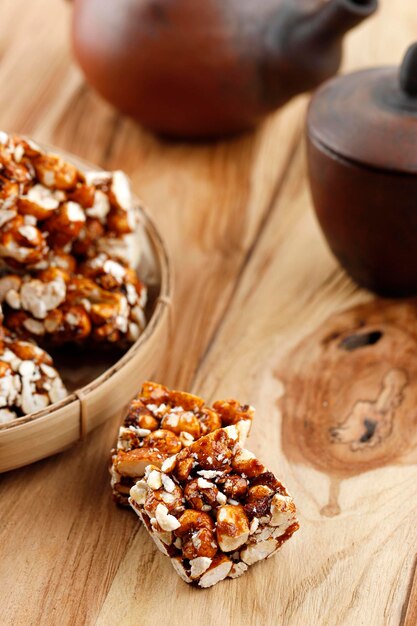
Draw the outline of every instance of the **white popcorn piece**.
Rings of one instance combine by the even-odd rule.
[[[190,577],[193,579],[199,578],[210,566],[212,562],[212,559],[207,557],[197,557],[190,560],[191,571],[190,572]]]
[[[162,483],[161,472],[160,472],[156,470],[152,470],[149,475],[147,479],[147,483],[151,489],[155,490],[159,489],[162,485]]]
[[[128,178],[122,171],[118,170],[113,173],[111,186],[111,190],[113,194],[115,200],[120,208],[126,211],[130,210],[132,206],[132,196],[130,188],[130,184]]]
[[[247,571],[248,567],[246,563],[240,561],[240,562],[233,563],[232,567],[228,575],[231,578],[237,578],[244,574]]]
[[[156,509],[156,519],[159,525],[163,530],[168,531],[176,530],[180,525],[179,521],[177,520],[175,516],[169,514],[167,507],[159,503]]]
[[[165,491],[169,492],[167,493],[171,493],[173,492],[175,488],[175,484],[173,480],[167,475],[166,474],[162,474],[162,483],[164,487]]]
[[[138,504],[144,504],[146,498],[147,492],[147,485],[146,481],[139,481],[130,489],[130,497]]]
[[[213,586],[219,582],[225,579],[230,573],[233,565],[232,561],[226,559],[214,563],[208,570],[200,579],[198,584],[202,588],[207,588]]]
[[[241,553],[241,558],[247,565],[251,565],[272,555],[276,551],[277,547],[277,542],[273,539],[267,539],[266,541],[262,541],[258,543],[251,545],[247,546]]]
[[[59,205],[59,201],[53,191],[47,187],[41,184],[34,184],[29,190],[26,195],[22,196],[22,200],[26,200],[35,205],[47,211],[53,211],[57,209]]]

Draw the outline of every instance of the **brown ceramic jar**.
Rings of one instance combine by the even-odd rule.
[[[361,285],[382,295],[401,296],[417,294],[417,43],[408,50],[401,68],[386,67],[361,71],[329,81],[318,90],[310,105],[307,124],[308,168],[313,201],[317,216],[332,251],[351,276]]]

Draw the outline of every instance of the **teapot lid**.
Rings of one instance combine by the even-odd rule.
[[[393,67],[370,69],[335,78],[322,86],[313,98],[308,111],[308,131],[311,138],[336,154],[352,161],[372,167],[408,173],[417,173],[417,42],[408,49],[400,69]]]

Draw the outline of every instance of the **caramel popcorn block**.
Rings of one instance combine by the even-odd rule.
[[[129,181],[123,172],[82,172],[58,155],[48,153],[32,141],[0,131],[0,305],[4,308],[4,325],[21,337],[35,339],[43,345],[91,340],[95,342],[125,344],[136,342],[146,325],[144,309],[147,301],[147,289],[139,279],[132,265],[138,253],[132,244],[138,220],[138,210],[131,192]]]
[[[210,587],[227,578],[237,578],[252,565],[273,555],[299,527],[293,500],[279,480],[250,452],[239,445],[239,423],[215,431],[199,439],[159,465],[148,465],[144,477],[131,488],[129,502],[144,524],[160,551],[170,558],[174,568],[184,581],[202,588]]]
[[[130,187],[129,180],[123,172],[82,172],[59,156],[45,152],[40,146],[25,138],[0,132],[0,261],[3,266],[16,270],[43,269],[48,266],[48,259],[51,252],[65,252],[80,258],[94,257],[99,252],[105,252],[114,257],[133,262],[132,253],[132,234],[135,230],[138,219],[138,212]]]
[[[0,331],[0,425],[8,422],[27,414],[36,412],[62,399],[68,395],[64,385],[56,369],[54,368],[52,358],[42,349],[30,342],[19,340],[13,336],[1,326]]]
[[[2,312],[0,326],[1,349],[0,360],[0,423],[42,409],[65,396],[67,392],[47,353],[25,339],[36,341],[42,347],[66,343],[113,344],[124,347],[137,340],[146,326],[145,308],[147,301],[147,288],[138,278],[135,267],[143,252],[138,242],[140,212],[124,172],[82,171],[61,156],[47,152],[31,140],[0,131],[0,308]],[[23,359],[14,350],[30,352],[29,346],[34,354]]]
[[[111,484],[115,501],[127,506],[130,488],[144,475],[145,469],[148,465],[161,466],[165,459],[192,445],[199,438],[224,426],[235,425],[242,445],[249,432],[254,411],[249,405],[240,405],[236,400],[216,401],[211,408],[206,406],[202,398],[183,392],[170,390],[163,386],[152,382],[145,382],[139,395],[133,399],[118,434],[117,449],[112,451],[111,474]]]
[[[57,343],[78,342],[90,339],[96,342],[117,343],[135,341],[140,335],[146,324],[144,309],[147,298],[147,291],[134,270],[124,263],[113,259],[104,254],[99,254],[77,266],[76,260],[68,255],[54,255],[50,257],[50,265],[48,269],[22,275],[16,274],[8,274],[0,277],[0,303],[3,308],[6,326],[21,336]]]

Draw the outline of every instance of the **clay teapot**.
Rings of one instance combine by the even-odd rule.
[[[317,91],[310,105],[307,122],[308,168],[313,201],[317,216],[332,251],[351,276],[361,285],[385,296],[402,296],[417,295],[417,43],[408,49],[400,67],[381,67],[364,70],[330,80]]]
[[[300,0],[151,0],[75,0],[73,18],[73,44],[76,57],[88,80],[102,96],[122,111],[134,117],[143,125],[159,133],[190,138],[224,135],[251,128],[264,116],[297,94],[314,88],[337,71],[341,60],[342,35],[376,10],[378,0]]]

